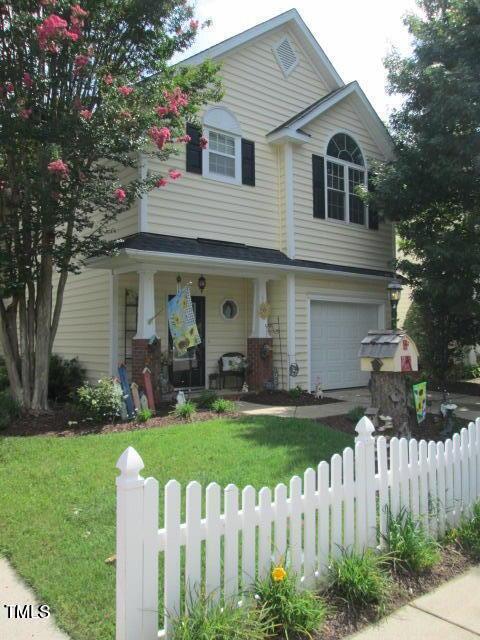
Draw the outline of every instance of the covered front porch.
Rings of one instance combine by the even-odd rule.
[[[278,274],[265,272],[264,268],[249,268],[241,269],[224,264],[195,264],[178,256],[173,260],[151,256],[148,260],[122,256],[110,258],[112,302],[111,371],[115,375],[119,364],[125,363],[130,378],[142,387],[144,367],[151,369],[156,399],[170,398],[174,391],[180,389],[193,390],[209,388],[234,388],[240,390],[245,381],[250,390],[263,388],[274,380],[274,351],[282,348],[278,320],[271,315],[271,301],[276,289],[285,277]],[[201,343],[181,356],[173,346],[168,326],[168,301],[184,286],[189,287]],[[246,366],[245,371],[235,370],[242,357]],[[106,261],[94,267],[107,268]],[[234,370],[228,372],[230,362]]]

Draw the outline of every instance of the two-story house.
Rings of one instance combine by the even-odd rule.
[[[370,161],[392,158],[393,148],[388,133],[357,82],[344,83],[296,10],[287,11],[180,63],[193,65],[208,57],[220,61],[225,93],[223,101],[204,110],[203,135],[209,140],[206,150],[198,146],[198,132],[190,128],[192,141],[169,165],[182,171],[183,179],[151,192],[117,221],[116,234],[126,240],[118,256],[91,260],[85,271],[68,282],[61,322],[54,350],[68,357],[78,356],[93,379],[116,372],[118,362],[127,361],[137,378],[145,361],[148,340],[156,333],[164,351],[169,349],[167,302],[177,291],[177,283],[190,284],[202,344],[182,358],[173,354],[169,375],[175,387],[207,387],[223,354],[237,351],[249,357],[251,383],[257,387],[274,375],[280,386],[314,388],[318,382],[325,389],[359,386],[368,382],[360,370],[357,355],[360,342],[369,329],[386,327],[388,309],[386,288],[395,251],[393,225],[383,221],[358,198],[356,186],[367,183]],[[149,171],[148,161],[142,161],[141,172]]]

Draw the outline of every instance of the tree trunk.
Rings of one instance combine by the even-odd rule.
[[[372,406],[378,408],[380,415],[391,416],[396,435],[400,437],[409,436],[414,425],[414,414],[411,399],[411,393],[409,386],[408,379],[404,373],[396,372],[385,372],[380,371],[371,373],[370,389],[372,400]]]
[[[32,409],[35,411],[44,411],[48,410],[48,381],[49,363],[51,351],[50,339],[51,329],[52,301],[52,284],[53,262],[51,254],[46,252],[42,256],[41,261],[39,278],[37,288],[36,311],[35,348],[34,385],[33,390]]]

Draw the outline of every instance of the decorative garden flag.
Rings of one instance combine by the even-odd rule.
[[[427,407],[427,396],[426,391],[427,385],[426,381],[413,385],[413,390],[414,400],[417,418],[417,422],[420,424],[422,422],[426,419]]]
[[[178,292],[168,303],[168,319],[170,331],[175,349],[179,355],[185,354],[188,349],[198,345],[201,341],[197,327],[190,294],[189,288],[185,287]]]

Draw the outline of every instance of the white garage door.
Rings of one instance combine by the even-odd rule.
[[[323,389],[335,389],[368,385],[369,374],[360,370],[360,362],[358,356],[361,341],[366,335],[369,330],[378,328],[378,305],[331,302],[311,302],[311,382],[313,389],[319,380]]]

